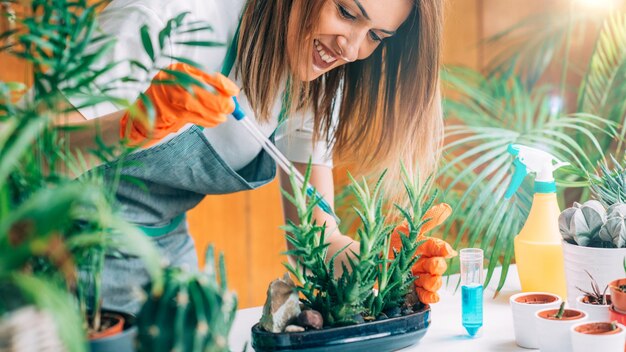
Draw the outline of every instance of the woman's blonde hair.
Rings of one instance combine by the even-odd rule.
[[[310,83],[291,78],[288,88],[290,97],[302,97],[289,110],[313,109],[316,139],[324,139],[334,145],[335,164],[348,164],[353,174],[370,174],[388,168],[389,172],[386,178],[390,185],[398,185],[399,164],[403,162],[409,171],[419,168],[421,176],[436,170],[443,139],[443,125],[439,84],[439,76],[442,35],[443,0],[415,0],[412,12],[393,37],[384,40],[370,57],[338,67]],[[293,33],[297,43],[311,43],[311,36],[325,0],[249,0],[241,20],[236,69],[240,74],[245,92],[258,118],[262,121],[269,120],[271,108],[280,97],[282,85],[270,83],[279,82],[291,77],[289,59],[286,52],[289,17],[293,6],[299,6],[300,17],[297,33]],[[332,115],[336,104],[340,104],[338,125],[333,126]],[[341,89],[341,99],[337,99],[337,94]],[[299,57],[311,58],[310,53]]]

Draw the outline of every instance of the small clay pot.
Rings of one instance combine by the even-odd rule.
[[[537,331],[539,342],[539,349],[543,352],[553,352],[572,351],[572,346],[570,328],[576,324],[587,320],[587,314],[581,310],[575,309],[565,309],[563,315],[562,319],[557,319],[553,316],[558,313],[559,309],[547,309],[536,312],[537,326]]]
[[[574,352],[602,351],[603,352],[619,352],[624,351],[624,342],[626,335],[626,331],[623,325],[617,323],[617,329],[612,329],[611,323],[603,322],[593,321],[576,324],[571,327],[571,340]]]
[[[514,295],[509,299],[512,312],[515,337],[516,344],[521,347],[530,349],[539,347],[539,343],[536,330],[537,323],[535,313],[540,310],[545,309],[555,308],[559,307],[561,300],[559,296],[550,293],[540,292],[527,292]]]
[[[618,289],[619,286],[626,285],[626,278],[615,280],[608,284],[611,292],[612,303],[615,310],[623,314],[626,314],[626,292],[623,292]]]
[[[102,327],[100,331],[90,331],[88,336],[89,340],[95,340],[120,334],[123,330],[125,321],[124,317],[118,314],[112,313],[103,312],[101,319],[101,327]]]
[[[586,312],[589,316],[589,320],[596,321],[609,321],[609,308],[611,304],[611,300],[610,295],[607,295],[607,300],[606,298],[608,304],[604,305],[596,304],[589,303],[590,301],[588,296],[581,296],[577,297],[577,308]]]

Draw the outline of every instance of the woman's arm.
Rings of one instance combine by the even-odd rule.
[[[334,219],[320,209],[316,207],[313,215],[318,224],[326,223],[328,231],[326,242],[330,244],[329,249],[328,258],[332,257],[335,253],[349,244],[350,246],[340,254],[335,262],[335,270],[336,276],[340,276],[342,272],[342,262],[348,266],[346,255],[350,255],[351,251],[359,253],[359,243],[347,236],[341,234]],[[334,186],[332,169],[326,166],[312,165],[311,172],[310,184],[317,189],[319,193],[323,195],[325,199],[334,210]],[[283,198],[283,209],[286,218],[297,223],[298,219],[296,209],[288,200]],[[291,187],[288,175],[281,170],[280,175],[281,187],[291,192]],[[300,163],[294,163],[294,165],[303,175],[308,165]],[[288,249],[291,249],[291,244],[287,242]]]
[[[57,127],[69,126],[73,128],[63,132],[63,138],[65,142],[69,144],[69,148],[72,154],[81,153],[87,164],[87,168],[90,169],[102,163],[103,162],[89,151],[99,149],[97,141],[99,139],[106,145],[118,145],[120,141],[120,121],[124,114],[125,110],[118,111],[99,117],[92,119],[86,119],[79,111],[75,110],[74,111],[53,117],[53,125]],[[70,175],[74,177],[79,175]],[[69,102],[66,103],[69,107]]]

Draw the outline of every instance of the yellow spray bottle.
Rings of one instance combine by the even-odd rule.
[[[562,247],[562,239],[558,225],[558,220],[560,212],[556,195],[556,186],[552,171],[569,164],[561,161],[545,151],[517,144],[510,144],[508,150],[515,158],[514,162],[515,170],[511,183],[505,195],[505,199],[510,199],[522,183],[528,173],[535,173],[534,195],[530,212],[525,224],[514,240],[515,257],[522,290],[526,292],[536,291],[552,293],[566,298],[566,288]]]

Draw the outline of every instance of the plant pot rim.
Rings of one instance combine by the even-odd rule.
[[[626,248],[609,248],[593,247],[581,246],[577,244],[573,244],[568,242],[564,240],[562,240],[563,245],[566,246],[581,248],[585,248],[587,250],[592,251],[596,251],[600,252],[605,251],[603,252],[610,251],[621,251],[626,252]]]
[[[115,336],[120,334],[124,331],[125,319],[123,315],[119,313],[106,310],[101,310],[101,316],[103,320],[106,317],[110,319],[115,319],[115,323],[104,330],[92,332],[88,333],[88,340],[97,340]]]
[[[127,312],[118,310],[106,309],[101,309],[102,313],[113,314],[122,316],[124,319],[124,324],[121,333],[113,335],[100,338],[92,339],[88,338],[88,341],[92,344],[105,344],[109,341],[124,337],[122,335],[132,334],[132,335],[136,334],[136,329],[135,322],[136,318],[134,314]]]
[[[558,295],[546,292],[522,292],[511,296],[510,298],[510,302],[515,304],[522,305],[533,305],[537,306],[549,304],[557,303],[561,302],[561,298]],[[529,296],[539,296],[539,295],[543,296],[547,296],[555,298],[555,301],[537,303],[533,303],[521,302],[517,300],[521,298]]]
[[[590,334],[582,332],[578,330],[581,327],[589,325],[602,324],[611,324],[611,322],[603,321],[586,321],[582,322],[572,325],[573,326],[569,329],[574,333],[582,335],[595,336],[613,336],[625,333],[625,328],[622,324],[618,323],[617,324],[618,329],[614,332],[610,333]]]
[[[355,325],[328,328],[317,330],[310,330],[302,332],[288,332],[274,333],[263,330],[257,322],[252,328],[252,347],[257,351],[291,351],[295,350],[308,351],[351,351],[374,350],[378,352],[393,351],[410,346],[418,342],[426,332],[430,324],[430,305],[425,305],[419,311],[403,316],[363,323]]]
[[[557,308],[551,308],[547,309],[543,309],[536,312],[535,315],[540,320],[553,322],[558,323],[569,323],[574,322],[587,317],[588,315],[587,313],[581,310],[573,308],[566,308],[564,312],[573,312],[580,313],[575,316],[562,319],[553,319],[547,318],[541,315],[547,312],[552,312],[554,315],[559,309]]]

